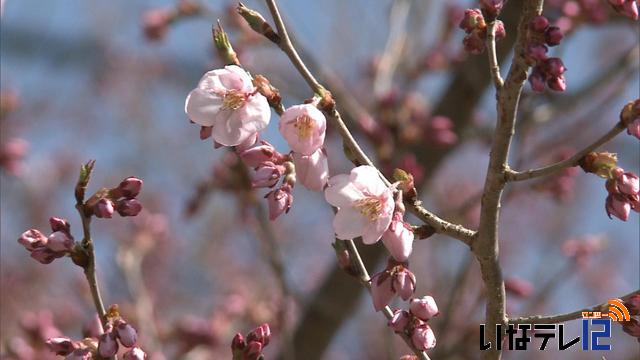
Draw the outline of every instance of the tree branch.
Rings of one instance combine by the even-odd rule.
[[[490,66],[490,72],[496,89],[498,90],[503,87],[504,82],[501,76],[500,72],[500,68],[497,57],[496,46],[496,40],[495,36],[496,30],[496,22],[495,20],[488,23],[487,36],[487,43],[488,55]]]
[[[520,317],[509,319],[509,323],[514,324],[524,323],[535,324],[553,324],[582,318],[582,312],[606,311],[608,305],[607,302],[567,313],[547,316],[536,315],[532,316]],[[640,290],[637,290],[618,298],[624,301],[635,295],[640,295]]]
[[[566,168],[577,166],[582,158],[587,154],[610,141],[625,129],[624,125],[622,123],[618,122],[614,127],[601,137],[594,142],[567,159],[555,163],[550,165],[535,169],[532,169],[520,172],[509,169],[505,169],[505,179],[508,181],[520,181],[551,175]]]

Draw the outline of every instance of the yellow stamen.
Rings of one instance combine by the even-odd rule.
[[[243,106],[246,101],[246,97],[244,93],[238,90],[228,90],[224,96],[223,102],[222,109],[236,110]]]
[[[380,215],[382,211],[382,204],[381,200],[375,197],[365,197],[367,198],[360,199],[355,202],[355,208],[359,210],[361,214],[367,218],[371,221],[376,221]]]
[[[294,126],[297,130],[297,134],[300,140],[305,140],[309,139],[312,135],[316,125],[314,120],[307,115],[301,115],[296,118]]]

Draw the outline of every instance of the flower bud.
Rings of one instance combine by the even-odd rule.
[[[378,311],[382,310],[390,302],[394,295],[391,282],[391,278],[387,272],[384,271],[374,275],[371,279],[371,296],[373,301],[374,309]]]
[[[115,333],[119,340],[122,345],[129,348],[135,345],[137,341],[137,333],[135,329],[131,325],[124,321],[117,321],[115,328]]]
[[[114,212],[114,205],[112,201],[106,198],[102,198],[97,202],[93,208],[94,215],[99,218],[111,218]]]
[[[504,1],[502,0],[480,0],[480,5],[482,10],[487,14],[493,17],[497,16],[500,12],[502,9],[504,5]]]
[[[144,182],[140,179],[135,177],[127,177],[119,184],[118,188],[122,193],[122,195],[128,199],[132,199],[138,196]]]
[[[544,68],[546,73],[553,77],[558,77],[562,75],[566,70],[566,68],[560,58],[549,58],[545,60],[544,64]]]
[[[530,27],[533,31],[538,32],[542,32],[546,30],[549,25],[549,22],[547,18],[541,15],[538,15],[532,19],[530,23]]]
[[[101,357],[108,358],[115,355],[117,352],[119,347],[116,339],[116,335],[113,332],[109,331],[100,335],[98,345],[98,352]]]
[[[495,39],[498,41],[504,39],[506,36],[506,32],[503,21],[497,20],[495,22]]]
[[[430,326],[426,324],[421,324],[415,328],[413,333],[411,337],[412,342],[415,348],[422,351],[428,350],[434,348],[436,344],[436,340],[435,335],[432,330]]]
[[[66,356],[73,352],[76,348],[76,345],[69,338],[65,337],[57,337],[53,338],[49,338],[45,343],[48,349],[53,352],[57,355]]]
[[[414,234],[410,225],[402,220],[402,215],[396,212],[393,216],[391,224],[382,237],[382,242],[394,259],[400,262],[406,261],[412,252],[412,247],[414,239]]]
[[[31,229],[24,232],[18,239],[18,243],[25,247],[28,251],[32,251],[40,247],[45,246],[48,240],[47,237],[38,230],[34,229]]]
[[[243,360],[258,360],[262,354],[262,349],[263,351],[264,345],[261,343],[256,341],[252,341],[247,343],[247,345],[244,351],[244,356]]]
[[[534,64],[545,61],[547,58],[548,49],[545,45],[533,43],[528,45],[526,49],[526,55],[527,59],[531,61]]]
[[[274,162],[280,159],[282,156],[271,144],[263,140],[260,145],[255,146],[247,149],[239,153],[240,158],[246,166],[253,168],[259,167],[261,163],[266,162]]]
[[[59,218],[55,217],[51,217],[49,220],[50,225],[53,232],[60,231],[68,233],[70,233],[70,225],[66,219]]]
[[[73,248],[74,244],[74,240],[66,232],[58,231],[49,235],[46,246],[49,249],[55,252],[60,252],[69,251]]]
[[[241,351],[245,349],[246,345],[243,335],[241,333],[237,333],[232,340],[231,347],[232,350],[234,354],[239,350]]]
[[[265,197],[267,201],[269,212],[269,219],[273,221],[283,213],[288,213],[292,204],[293,200],[293,196],[291,193],[291,185],[285,184],[278,189],[272,191],[268,193]]]
[[[543,92],[545,88],[546,77],[545,76],[542,72],[538,66],[534,67],[528,79],[529,82],[533,91],[536,92]]]
[[[388,326],[393,329],[394,332],[398,333],[402,333],[406,328],[410,321],[410,316],[408,312],[400,309],[396,309],[392,317],[388,321]]]
[[[564,92],[566,89],[566,81],[564,75],[559,75],[561,76],[554,77],[550,77],[547,81],[547,86],[552,90],[560,92]]]
[[[263,95],[267,100],[270,106],[277,108],[281,106],[281,97],[280,93],[278,89],[272,86],[267,78],[261,75],[255,75],[253,82],[257,89],[259,93]]]
[[[616,182],[619,192],[625,195],[636,195],[640,190],[640,185],[638,175],[630,172],[624,172],[620,176],[616,178]]]
[[[43,264],[48,264],[57,258],[64,256],[64,253],[60,252],[55,252],[45,247],[39,247],[30,252],[30,256],[35,260]]]
[[[216,49],[218,55],[222,61],[226,64],[231,64],[240,65],[240,63],[236,53],[231,44],[227,34],[222,27],[219,21],[217,26],[213,28],[213,42]]]
[[[266,323],[257,327],[247,334],[246,341],[248,343],[255,341],[260,342],[264,346],[268,345],[270,340],[271,332],[269,325]]]
[[[631,315],[640,315],[640,294],[636,294],[628,298],[624,303],[628,310]]]
[[[399,295],[405,301],[410,299],[413,295],[415,291],[416,280],[415,275],[407,268],[402,265],[399,271],[395,272],[392,278],[392,287],[393,291]]]
[[[142,24],[145,37],[150,41],[158,41],[164,38],[168,30],[169,24],[176,15],[169,9],[159,8],[157,9],[152,9],[145,12],[142,16]]]
[[[483,16],[480,9],[466,9],[464,13],[464,17],[458,26],[462,29],[467,33],[471,33],[476,28],[482,29],[486,28],[486,24]]]
[[[270,161],[266,161],[259,164],[252,178],[252,187],[271,187],[275,186],[278,181],[285,171],[285,167],[281,165],[278,165]]]
[[[627,133],[637,138],[638,139],[640,139],[640,117],[638,117],[627,125]]]
[[[123,360],[143,360],[147,358],[146,354],[141,348],[137,347],[133,347],[123,355]]]
[[[293,160],[295,165],[296,175],[297,179],[308,189],[314,191],[322,191],[327,182],[329,176],[327,158],[325,151],[322,148],[317,150],[312,154],[308,156],[293,152]]]
[[[436,303],[433,297],[429,296],[425,296],[421,298],[415,298],[411,300],[410,305],[410,310],[413,315],[422,320],[426,321],[439,314],[439,311]]]
[[[463,42],[464,47],[465,51],[475,55],[480,54],[484,51],[485,47],[485,43],[483,38],[478,30],[474,30],[469,34],[464,37]]]
[[[136,199],[125,199],[117,201],[116,207],[118,214],[123,217],[130,216],[135,216],[139,214],[142,209],[142,204]]]
[[[585,172],[589,173],[593,173],[603,178],[611,178],[611,172],[617,168],[617,154],[613,153],[605,152],[592,152],[584,156],[580,164],[580,165]]]
[[[258,12],[254,10],[248,8],[241,3],[238,4],[237,10],[240,15],[245,19],[250,27],[256,32],[262,35],[278,45],[280,41],[280,37],[266,21],[262,15]]]
[[[608,215],[610,219],[612,215],[618,218],[623,221],[627,221],[629,217],[631,209],[631,205],[624,196],[617,194],[611,194],[606,197],[605,207],[607,215]]]
[[[547,28],[545,32],[545,41],[547,45],[551,46],[555,46],[559,45],[564,36],[563,33],[560,28],[555,26],[552,26]]]

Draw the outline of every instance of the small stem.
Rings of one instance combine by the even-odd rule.
[[[498,90],[503,87],[504,82],[501,76],[500,72],[500,68],[497,57],[495,31],[496,33],[496,22],[495,20],[488,23],[487,36],[487,42],[488,54],[490,66],[490,72],[495,86]]]
[[[509,181],[521,181],[550,175],[567,168],[577,166],[581,160],[585,155],[610,141],[625,129],[624,125],[622,123],[618,122],[614,127],[601,137],[594,142],[567,159],[555,163],[550,165],[535,169],[532,169],[520,172],[508,169],[505,174],[506,180]]]
[[[509,323],[515,324],[524,323],[546,324],[550,324],[563,322],[578,319],[582,317],[582,312],[604,311],[601,309],[606,309],[607,302],[567,313],[561,314],[544,316],[540,315],[513,318],[509,319]],[[640,295],[640,290],[637,290],[618,298],[624,301],[635,295]]]

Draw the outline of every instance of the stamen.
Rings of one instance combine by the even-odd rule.
[[[294,126],[297,130],[297,134],[300,140],[305,140],[309,139],[312,135],[316,125],[312,118],[306,115],[302,115],[297,117],[296,117],[295,121]]]
[[[371,221],[376,221],[380,215],[382,211],[382,203],[380,199],[376,197],[365,197],[367,198],[360,199],[355,202],[355,208],[359,210],[361,214],[367,218]]]
[[[246,97],[244,93],[238,90],[228,90],[224,96],[223,102],[222,109],[235,110],[239,109],[244,105],[246,101]]]

